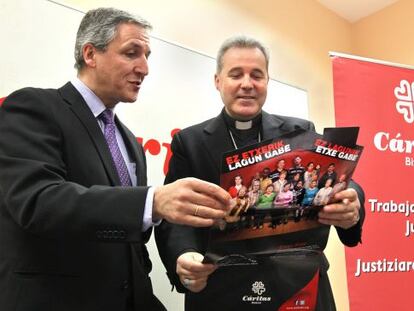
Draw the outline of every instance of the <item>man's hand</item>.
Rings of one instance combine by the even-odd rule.
[[[230,208],[230,202],[231,198],[228,193],[217,185],[194,178],[185,178],[163,186],[156,188],[154,192],[153,213],[153,220],[154,222],[162,218],[167,220],[172,223],[189,225],[196,227],[203,227],[212,226],[215,220],[224,217]]]
[[[323,224],[332,225],[340,227],[344,229],[348,229],[358,223],[360,217],[359,212],[361,206],[358,197],[357,192],[353,189],[349,188],[338,193],[334,197],[334,203],[324,206],[322,210],[319,213],[319,222]]]
[[[179,276],[181,283],[189,290],[193,292],[199,292],[205,288],[207,284],[208,276],[216,270],[217,266],[210,264],[203,264],[202,262],[204,258],[202,254],[195,252],[187,252],[178,257],[177,262],[176,271]]]

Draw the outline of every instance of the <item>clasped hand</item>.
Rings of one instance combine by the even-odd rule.
[[[338,193],[334,197],[334,203],[324,206],[322,210],[318,214],[320,223],[328,225],[332,225],[340,227],[344,229],[348,229],[358,223],[360,217],[359,215],[359,211],[361,207],[358,197],[357,192],[353,189],[349,188]]]
[[[212,264],[206,264],[202,263],[204,256],[197,252],[186,252],[178,257],[177,262],[176,271],[182,284],[189,290],[193,292],[199,292],[206,287],[208,278],[210,274],[214,272],[217,268],[217,266]]]

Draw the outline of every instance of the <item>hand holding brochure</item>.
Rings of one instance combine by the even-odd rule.
[[[363,147],[356,145],[358,128],[331,128],[325,130],[324,135],[306,131],[293,132],[284,136],[224,153],[222,164],[221,186],[229,192],[232,197],[233,207],[228,215],[213,226],[205,261],[221,265],[254,264],[260,256],[273,254],[283,250],[299,248],[313,250],[323,250],[326,245],[330,227],[318,223],[318,213],[323,206],[333,202],[335,193],[346,189],[362,152]]]

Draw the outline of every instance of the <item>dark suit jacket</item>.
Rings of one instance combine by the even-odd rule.
[[[148,275],[151,265],[145,245],[152,231],[141,232],[143,213],[147,191],[146,165],[144,152],[132,133],[120,122],[116,120],[131,157],[137,164],[138,187],[118,187],[120,182],[104,137],[95,118],[79,93],[72,84],[68,83],[58,90],[26,88],[11,94],[0,109],[0,303],[2,310],[58,311],[126,310],[128,304],[134,310],[162,310],[154,296]]]
[[[224,152],[234,149],[223,117],[220,115],[197,125],[192,126],[181,131],[174,136],[171,147],[173,154],[165,182],[169,183],[181,178],[190,176],[195,177],[218,184],[220,180],[221,157]],[[161,225],[155,229],[156,240],[160,255],[166,268],[171,283],[181,292],[187,292],[181,284],[176,273],[176,259],[184,252],[192,250],[205,254],[208,240],[208,228],[191,228],[186,226],[174,225],[164,221]],[[262,117],[262,134],[263,140],[270,139],[299,129],[314,130],[314,124],[302,119],[273,115],[263,112]],[[319,284],[319,310],[335,310],[332,294],[326,272],[328,268],[328,264],[325,258],[321,258],[321,280]],[[341,240],[346,245],[353,246],[359,242],[361,237],[361,223],[348,230],[337,229]],[[196,306],[197,296],[203,293],[197,294],[188,293],[186,299],[186,305],[191,310],[198,308],[204,310],[202,306]],[[364,202],[362,189],[357,185],[353,184],[361,196],[359,201]],[[210,306],[204,304],[205,310],[212,308],[213,300]],[[207,288],[214,286],[209,281]],[[229,273],[230,281],[232,277]],[[217,301],[221,300],[217,296]]]

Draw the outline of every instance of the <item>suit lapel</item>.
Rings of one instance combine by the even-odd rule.
[[[98,153],[107,173],[109,179],[112,185],[120,185],[120,181],[113,162],[110,152],[103,134],[95,118],[80,93],[74,88],[72,84],[68,82],[68,83],[58,90],[64,100],[68,103],[70,108],[78,118],[85,128]]]
[[[221,170],[221,165],[223,153],[233,150],[234,148],[231,141],[226,124],[221,114],[209,122],[204,129],[204,139],[205,149],[211,158],[218,173],[220,176]]]
[[[262,110],[262,122],[263,138],[264,140],[277,138],[283,135],[294,132],[299,131],[303,131],[314,130],[313,124],[304,120],[293,118],[269,114]]]
[[[289,132],[289,130],[284,128],[284,123],[285,123],[283,119],[275,115],[271,115],[264,111],[262,111],[262,128],[263,140],[273,139],[274,138],[285,134]]]

